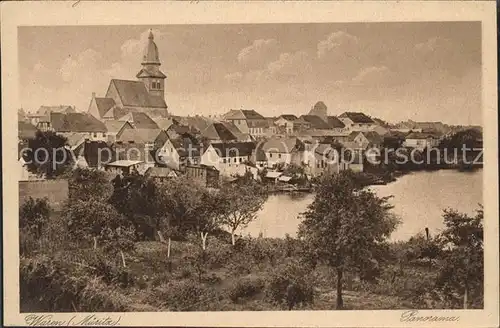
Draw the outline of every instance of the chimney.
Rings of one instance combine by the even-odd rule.
[[[92,98],[94,99],[96,97],[96,93],[94,92],[92,92]]]

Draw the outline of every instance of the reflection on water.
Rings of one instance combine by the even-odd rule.
[[[436,232],[443,228],[442,215],[444,208],[453,208],[473,215],[482,199],[482,170],[471,172],[460,172],[453,170],[441,170],[429,172],[417,172],[400,177],[397,181],[384,186],[370,186],[379,196],[394,196],[389,202],[394,205],[393,212],[402,219],[402,223],[390,237],[394,240],[405,240],[428,227],[431,232]],[[295,237],[300,220],[300,215],[314,199],[314,195],[297,193],[298,194],[283,194],[271,195],[259,213],[257,219],[241,232],[245,235],[249,234],[256,237],[261,233],[265,237],[283,237],[287,234]]]

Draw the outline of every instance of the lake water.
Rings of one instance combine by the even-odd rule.
[[[451,208],[473,215],[479,203],[483,203],[482,198],[483,175],[481,170],[470,172],[460,172],[453,170],[441,170],[429,172],[415,172],[401,177],[396,181],[386,185],[369,187],[380,196],[395,196],[389,201],[394,207],[393,212],[400,217],[402,222],[390,238],[394,240],[405,240],[420,232],[424,232],[425,227],[429,228],[431,234],[438,232],[443,226],[442,214],[444,208]],[[299,216],[315,198],[313,194],[300,194],[296,195],[284,194],[271,195],[259,213],[257,219],[241,232],[245,235],[250,235],[256,237],[261,234],[265,237],[283,237],[287,234],[295,237],[300,220]]]

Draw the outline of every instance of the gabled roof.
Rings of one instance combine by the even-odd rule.
[[[153,119],[160,129],[165,130],[166,130],[173,124],[177,124],[179,123],[176,119],[172,118],[155,118],[157,119]]]
[[[208,126],[216,121],[212,119],[203,116],[195,115],[197,116],[192,116],[184,117],[179,121],[185,125],[193,127],[200,131],[202,131],[208,127]]]
[[[345,112],[338,117],[340,118],[348,118],[355,123],[375,123],[372,119],[365,114],[361,112]]]
[[[67,105],[61,105],[57,106],[40,106],[40,107],[35,114],[35,116],[43,116],[48,115],[51,113],[75,113],[76,111],[74,107]]]
[[[143,82],[139,81],[121,80],[116,79],[112,79],[109,86],[114,85],[122,103],[124,107],[144,107],[163,108],[167,108],[165,101],[162,97],[158,96],[154,96],[150,95],[145,86]]]
[[[210,124],[206,129],[201,132],[202,136],[210,140],[220,140],[224,142],[230,141],[234,141],[238,139],[224,124],[217,122]]]
[[[104,119],[109,119],[116,120],[128,114],[129,112],[129,110],[120,107],[114,106],[108,110],[102,117]]]
[[[344,128],[345,126],[345,125],[340,119],[335,116],[329,116],[327,117],[328,121],[328,124],[333,128]]]
[[[439,137],[434,134],[435,133],[417,132],[412,132],[406,136],[406,139],[427,139],[431,138],[436,139]]]
[[[364,136],[368,139],[371,144],[382,144],[383,142],[383,138],[381,135],[374,131],[370,131],[366,132],[362,132]]]
[[[262,115],[258,113],[254,110],[245,110],[242,109],[238,110],[231,110],[226,114],[223,117],[227,120],[242,119],[240,120],[257,119],[265,119]]]
[[[50,119],[51,125],[55,132],[107,132],[106,127],[103,122],[99,121],[98,119],[87,113],[69,113],[65,114],[61,113],[50,113]]]
[[[309,123],[310,123],[311,127],[317,129],[329,129],[331,128],[329,124],[320,117],[316,115],[302,115],[300,118]]]
[[[165,135],[163,139],[167,140],[166,134],[163,130],[157,129],[138,129],[134,128],[125,130],[117,140],[117,141],[128,142],[132,141],[136,143],[153,143],[158,139],[161,134]]]
[[[262,146],[263,152],[280,153],[290,153],[294,151],[299,151],[304,150],[304,143],[297,138],[272,138],[264,143]]]
[[[127,125],[131,128],[133,128],[132,127],[129,122],[125,121],[111,120],[105,120],[104,123],[106,127],[108,132],[113,133],[118,133],[123,127]]]
[[[36,133],[37,129],[35,126],[30,123],[22,121],[18,121],[18,138],[22,140],[23,139],[35,138]]]
[[[69,134],[64,136],[67,138],[67,145],[71,147],[72,149],[76,149],[78,147],[82,144],[83,144],[86,138],[86,133],[76,132],[72,133]]]
[[[185,135],[174,139],[170,139],[171,143],[175,148],[180,157],[196,157],[200,156],[200,146],[198,142],[195,138],[188,135]]]
[[[224,158],[228,157],[245,156],[251,156],[253,149],[255,149],[255,143],[251,142],[234,142],[232,143],[212,143],[211,145],[216,151],[220,157]]]
[[[292,114],[283,114],[278,117],[278,118],[282,118],[288,121],[293,121],[297,120],[297,116]]]
[[[116,105],[114,99],[110,98],[97,98],[96,96],[95,100],[98,111],[101,118],[113,107]]]
[[[139,129],[159,129],[159,128],[155,121],[149,117],[146,113],[133,111],[129,111],[127,114],[117,119],[119,121],[126,121],[130,123],[134,128]]]

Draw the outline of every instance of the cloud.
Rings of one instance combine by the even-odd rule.
[[[428,55],[435,55],[437,51],[447,51],[451,50],[452,47],[452,43],[447,39],[438,37],[432,37],[425,41],[426,42],[419,43],[415,45],[415,49],[418,53]]]
[[[373,66],[360,70],[356,76],[352,80],[353,85],[360,86],[385,86],[392,83],[395,76],[394,72],[392,72],[389,68],[385,66],[381,66],[377,67]]]
[[[359,43],[359,39],[355,36],[343,31],[332,32],[325,40],[320,40],[317,46],[317,58],[323,58],[332,53],[350,53],[353,49],[357,49]]]
[[[59,70],[61,77],[64,82],[70,82],[81,77],[82,74],[87,74],[87,72],[93,71],[93,69],[97,67],[97,63],[102,60],[102,55],[98,52],[92,49],[87,49],[79,54],[74,58],[70,56],[64,60]]]
[[[262,63],[267,61],[277,53],[278,47],[278,41],[275,39],[258,39],[253,41],[251,45],[241,49],[237,56],[238,62],[243,65],[248,65],[252,66],[261,65]]]

